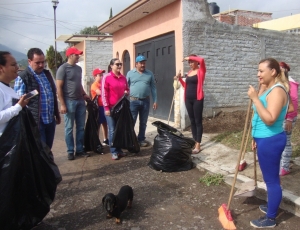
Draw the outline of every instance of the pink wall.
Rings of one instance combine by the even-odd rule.
[[[134,56],[134,44],[157,36],[171,32],[175,32],[175,38],[176,60],[176,72],[183,67],[182,61],[183,57],[182,36],[182,8],[181,1],[177,1],[169,5],[126,27],[120,30],[113,34],[113,55],[115,58],[118,51],[121,61],[125,50],[129,51],[131,62],[131,68],[133,68],[135,64]]]

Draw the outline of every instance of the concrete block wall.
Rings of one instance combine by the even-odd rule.
[[[258,62],[262,59],[268,57],[272,57],[278,60],[287,62],[291,67],[290,75],[300,83],[300,36],[281,32],[257,29],[246,27],[230,25],[216,21],[211,17],[206,0],[182,0],[183,8],[183,44],[184,56],[193,53],[201,56],[205,58],[207,70],[204,88],[205,95],[204,106],[204,116],[211,116],[223,107],[246,107],[248,100],[247,91],[250,84],[257,87],[257,74]],[[185,128],[189,125],[186,112],[184,118],[182,111],[186,109],[183,102],[180,106],[181,110],[181,128]],[[188,71],[189,67],[186,63],[184,67],[184,72]]]
[[[107,73],[108,66],[110,61],[113,57],[113,42],[111,41],[87,41],[89,40],[85,41],[85,67],[86,71],[85,80],[85,89],[88,94],[91,84],[93,83],[94,79],[92,75],[92,71],[96,68],[104,69]]]

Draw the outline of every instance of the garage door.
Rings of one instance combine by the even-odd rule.
[[[174,33],[170,33],[165,35],[153,38],[154,39],[144,41],[136,44],[135,46],[136,56],[140,55],[144,55],[147,59],[146,68],[153,72],[156,80],[157,94],[157,100],[158,108],[155,112],[152,108],[150,111],[150,116],[161,119],[167,120],[169,115],[170,108],[173,98],[174,91],[173,86],[173,78],[176,74],[175,61],[175,38]],[[174,121],[174,116],[172,109],[171,119],[169,120]],[[151,105],[153,103],[151,97]]]

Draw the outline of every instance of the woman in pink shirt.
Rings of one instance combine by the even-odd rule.
[[[111,72],[104,77],[102,84],[102,100],[105,112],[105,114],[108,126],[110,150],[112,155],[112,160],[117,160],[121,157],[127,155],[121,151],[123,150],[111,146],[112,140],[114,133],[115,129],[116,121],[111,115],[111,110],[114,105],[125,95],[123,94],[128,94],[129,90],[127,82],[126,77],[122,75],[120,71],[122,67],[122,64],[118,58],[115,58],[110,61]]]
[[[281,68],[284,72],[286,77],[288,78],[290,86],[290,99],[292,103],[294,110],[290,112],[288,112],[285,118],[284,124],[284,129],[286,133],[287,139],[286,145],[281,157],[280,168],[280,176],[284,176],[290,173],[289,167],[292,154],[292,150],[291,141],[290,141],[292,133],[292,129],[295,125],[297,119],[298,111],[298,91],[299,83],[295,81],[292,77],[288,76],[288,72],[290,71],[290,67],[288,64],[284,62],[279,62]]]

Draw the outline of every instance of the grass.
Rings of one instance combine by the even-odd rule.
[[[224,182],[224,176],[221,174],[214,174],[206,173],[203,177],[199,179],[199,182],[202,183],[206,184],[207,186],[214,185],[219,185]]]
[[[243,131],[234,131],[232,132],[227,132],[221,133],[214,137],[212,140],[216,142],[219,142],[231,148],[235,149],[240,150],[240,147],[242,139]],[[295,158],[300,156],[300,119],[297,120],[295,126],[292,131],[291,144],[292,142],[292,158]],[[246,151],[251,151],[251,136],[250,136]]]

